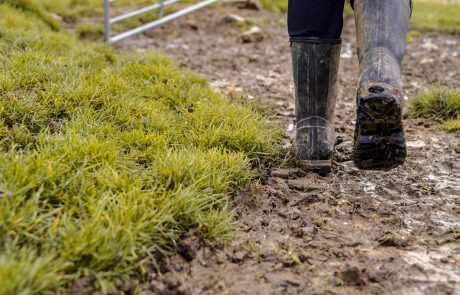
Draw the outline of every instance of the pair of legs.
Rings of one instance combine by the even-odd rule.
[[[360,73],[357,94],[357,116],[355,132],[354,155],[355,164],[361,169],[388,169],[403,164],[406,155],[406,151],[401,111],[402,91],[400,76],[400,67],[406,48],[405,42],[411,10],[411,0],[355,0],[351,3],[354,9],[357,37],[358,57],[360,65]],[[288,21],[288,28],[290,36],[296,97],[296,108],[297,130],[296,136],[297,158],[300,166],[307,169],[327,172],[331,170],[331,160],[335,142],[334,125],[334,109],[336,97],[336,81],[340,55],[340,38],[343,26],[342,14],[345,0],[289,0]]]

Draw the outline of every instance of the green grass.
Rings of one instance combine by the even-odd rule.
[[[58,32],[44,9],[34,1],[13,2],[2,0],[0,6],[0,114],[0,294],[41,294],[47,292],[59,292],[74,280],[87,275],[94,275],[97,279],[95,287],[102,290],[112,290],[117,279],[128,280],[131,275],[141,279],[143,273],[155,262],[154,255],[172,250],[175,242],[186,230],[197,229],[209,240],[231,238],[235,226],[232,214],[226,207],[228,194],[250,183],[252,175],[251,165],[258,155],[275,153],[282,131],[252,109],[213,91],[205,79],[187,70],[177,67],[173,61],[155,52],[134,53],[116,51],[103,44],[83,43],[69,33]]]
[[[102,39],[104,35],[104,27],[102,23],[86,23],[79,25],[76,30],[77,36],[83,39],[91,40],[95,41],[96,40],[102,40]]]
[[[414,2],[414,9],[411,21],[411,29],[415,30],[424,31],[436,30],[454,33],[460,33],[460,4],[446,4],[429,1],[418,0]]]
[[[460,119],[452,119],[454,120],[449,120],[443,123],[443,128],[450,132],[459,131],[460,131]]]
[[[288,1],[286,0],[260,0],[260,2],[264,9],[269,10],[267,11],[282,12],[287,12],[288,6]]]
[[[444,121],[444,127],[450,131],[460,130],[460,126],[459,122],[460,116],[460,91],[457,89],[451,89],[444,87],[436,86],[431,88],[427,91],[419,94],[409,102],[408,115],[412,117],[422,117]]]

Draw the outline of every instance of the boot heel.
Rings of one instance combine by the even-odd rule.
[[[355,132],[355,138],[354,161],[356,166],[361,169],[381,169],[385,170],[393,168],[403,164],[407,153],[406,148],[402,119],[402,108],[399,97],[399,94],[386,85],[374,85],[369,87],[365,91],[361,91],[358,99],[357,118]]]
[[[307,171],[311,171],[317,173],[321,175],[330,173],[332,170],[332,161],[330,160],[297,160],[297,165],[298,167]]]

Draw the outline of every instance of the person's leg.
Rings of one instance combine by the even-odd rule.
[[[289,0],[288,21],[288,29],[290,37],[296,100],[296,154],[299,166],[305,169],[325,173],[331,170],[332,163],[331,159],[335,141],[334,126],[334,111],[336,96],[335,88],[340,56],[340,39],[343,23],[342,17],[344,4],[344,0]]]
[[[344,0],[289,0],[288,5],[288,31],[290,37],[311,37],[323,39],[340,39],[343,25],[343,16]]]
[[[354,6],[357,36],[358,55],[360,66],[360,73],[357,96],[357,119],[355,133],[355,141],[354,160],[357,167],[364,169],[390,169],[403,163],[406,156],[406,150],[402,120],[402,92],[400,66],[405,53],[406,45],[405,41],[411,12],[411,5],[410,0],[355,0]]]

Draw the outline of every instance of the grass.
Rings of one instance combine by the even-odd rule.
[[[419,94],[409,102],[408,115],[411,117],[421,117],[439,120],[444,122],[444,128],[450,131],[460,130],[460,91],[457,89],[451,89],[439,86],[434,86],[427,91]]]
[[[288,1],[286,0],[260,0],[261,5],[267,10],[269,11],[278,12],[287,12],[288,8]]]
[[[0,5],[0,95],[0,254],[0,294],[25,294],[60,293],[76,279],[89,275],[97,277],[95,288],[106,291],[113,289],[116,281],[142,277],[155,261],[155,254],[167,254],[181,235],[191,229],[197,229],[209,240],[231,238],[235,225],[232,214],[226,207],[228,194],[250,183],[252,175],[251,165],[258,155],[275,153],[282,131],[252,109],[213,91],[205,79],[187,70],[177,67],[173,61],[155,52],[136,53],[116,51],[105,45],[79,41],[76,37],[61,31],[43,7],[33,0],[13,1],[1,0]],[[75,11],[86,11],[83,6],[74,6]]]
[[[443,128],[449,132],[460,131],[460,119],[452,119],[454,120],[449,120],[444,122],[443,124]]]
[[[411,30],[428,31],[435,30],[453,33],[460,33],[460,4],[447,4],[434,1],[415,0],[414,3],[414,9],[411,21]]]
[[[104,34],[104,28],[103,24],[99,23],[86,23],[79,25],[76,30],[77,36],[83,39],[84,39],[96,41],[102,38]]]

